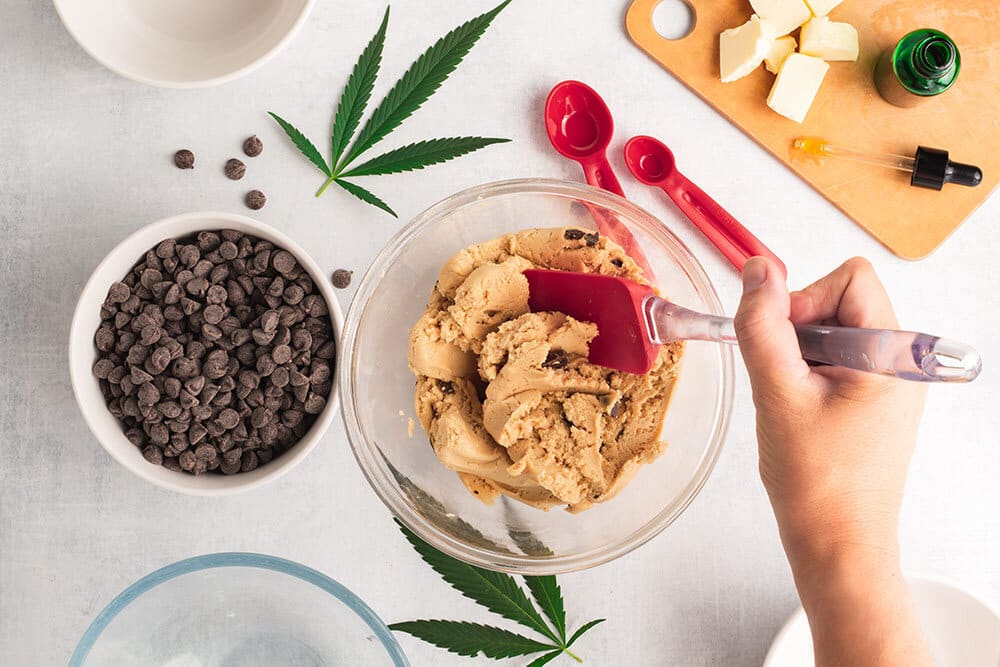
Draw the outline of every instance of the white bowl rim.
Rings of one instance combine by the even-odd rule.
[[[175,89],[193,89],[210,87],[227,83],[243,77],[268,63],[282,51],[295,37],[310,15],[316,0],[306,0],[300,13],[284,36],[260,56],[235,70],[209,78],[185,81],[152,78],[130,70],[98,55],[83,40],[67,19],[61,8],[62,0],[53,0],[53,4],[62,24],[73,39],[87,55],[113,73],[130,80],[157,87]]]
[[[195,496],[224,496],[254,489],[285,474],[303,460],[318,444],[332,423],[339,408],[339,385],[336,376],[340,368],[344,317],[329,278],[316,262],[299,244],[275,227],[243,215],[225,212],[202,211],[175,215],[140,227],[114,246],[95,268],[81,290],[71,322],[68,343],[68,359],[71,383],[76,403],[91,433],[112,458],[135,475],[164,489]],[[153,474],[161,466],[154,466],[141,458],[125,457],[120,449],[109,446],[101,434],[102,430],[85,407],[81,392],[82,383],[95,381],[89,372],[86,379],[79,377],[75,370],[74,342],[79,334],[92,339],[93,333],[80,331],[84,310],[92,305],[84,303],[83,296],[97,286],[98,276],[107,266],[116,262],[119,255],[138,237],[148,235],[163,239],[177,236],[177,226],[204,220],[203,232],[223,229],[229,224],[246,228],[248,233],[271,237],[273,242],[292,253],[309,274],[327,303],[337,348],[331,389],[326,405],[306,435],[288,451],[257,470],[267,470],[251,480],[242,479],[249,473],[226,476],[227,485],[212,488],[198,486],[198,482],[191,482],[205,477],[176,473],[186,475],[185,484],[173,483]],[[124,439],[124,432],[118,434]]]
[[[979,604],[995,618],[1000,626],[1000,610],[983,598],[948,577],[934,574],[914,573],[908,573],[903,575],[908,585],[919,584],[936,584],[952,590],[965,596]],[[763,662],[761,667],[773,667],[779,652],[797,625],[805,616],[804,608],[800,605],[792,613],[774,637]]]
[[[397,640],[383,620],[356,594],[334,579],[317,570],[290,560],[264,554],[244,552],[221,552],[191,557],[160,568],[142,577],[115,596],[92,621],[81,638],[69,661],[70,667],[83,667],[85,660],[107,626],[131,603],[153,588],[174,578],[209,569],[253,568],[267,570],[297,578],[329,593],[359,616],[378,638],[397,667],[406,667],[410,664]]]
[[[518,554],[506,555],[475,547],[444,533],[402,499],[400,492],[389,493],[368,466],[379,467],[379,462],[366,460],[370,448],[364,440],[354,408],[346,398],[341,415],[354,457],[374,492],[395,517],[424,541],[446,554],[478,567],[517,574],[538,575],[560,574],[588,569],[614,560],[633,551],[658,535],[676,520],[692,503],[708,480],[721,454],[727,435],[733,407],[734,375],[734,357],[731,346],[719,345],[721,383],[715,427],[710,439],[718,444],[707,451],[696,474],[678,496],[684,499],[669,513],[663,512],[620,543],[569,556],[532,557]],[[588,185],[559,179],[522,178],[487,183],[469,188],[439,201],[417,215],[388,242],[373,260],[359,284],[346,317],[338,367],[340,388],[343,395],[354,398],[352,371],[356,333],[360,316],[361,300],[369,283],[382,280],[376,273],[407,239],[449,207],[454,210],[486,198],[529,192],[574,196],[611,209],[625,209],[659,223],[662,233],[669,237],[704,286],[704,295],[713,314],[721,315],[723,311],[717,292],[704,269],[690,250],[667,226],[649,212],[626,199]]]

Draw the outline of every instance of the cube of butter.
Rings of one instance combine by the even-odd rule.
[[[720,35],[720,65],[721,81],[725,83],[735,81],[746,76],[759,66],[770,50],[775,38],[773,26],[753,14],[748,22],[739,27],[723,31]]]
[[[812,13],[803,0],[750,0],[751,6],[760,17],[768,21],[775,27],[775,37],[786,35],[794,30],[812,18]]]
[[[796,50],[797,44],[795,38],[789,35],[778,38],[774,43],[770,51],[764,58],[764,63],[767,70],[775,74],[779,72],[783,63],[788,56]]]
[[[853,26],[847,23],[830,21],[827,17],[816,17],[804,25],[801,31],[799,52],[805,54],[832,61],[856,61],[859,53],[859,40],[857,31]]]
[[[784,61],[767,99],[768,106],[778,113],[799,123],[803,122],[830,66],[821,59],[799,53],[792,53]]]
[[[842,0],[805,0],[813,15],[818,17],[825,16],[833,9],[840,4],[841,4]]]

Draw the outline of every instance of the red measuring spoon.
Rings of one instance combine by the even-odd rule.
[[[779,265],[783,274],[788,274],[782,261],[731,215],[707,194],[677,170],[674,156],[668,147],[657,139],[647,136],[635,136],[627,142],[625,148],[625,158],[627,166],[636,179],[647,185],[661,188],[696,226],[723,254],[740,271],[747,259],[754,256],[767,256]]]
[[[546,101],[544,115],[547,133],[553,147],[562,155],[581,164],[588,184],[624,197],[624,192],[607,159],[606,151],[613,135],[614,124],[611,112],[603,100],[592,88],[580,82],[569,80],[557,84],[550,92]],[[622,247],[636,261],[649,281],[655,280],[653,271],[634,237],[625,225],[606,209],[587,205],[599,231]]]
[[[609,163],[606,152],[614,132],[614,122],[609,109],[603,100],[592,88],[578,81],[569,80],[557,84],[550,92],[545,104],[545,120],[548,136],[553,146],[560,154],[581,164],[589,184],[624,197],[624,192]]]

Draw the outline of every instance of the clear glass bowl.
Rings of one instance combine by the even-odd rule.
[[[662,293],[681,305],[708,313],[722,314],[719,300],[706,274],[689,250],[656,218],[626,200],[588,186],[553,180],[526,179],[489,184],[461,192],[429,208],[399,233],[378,256],[360,284],[346,321],[339,378],[346,429],[357,461],[377,494],[394,514],[424,540],[444,552],[480,567],[529,574],[550,574],[585,569],[626,554],[662,531],[684,511],[705,483],[719,455],[728,425],[733,392],[733,356],[727,346],[701,342],[689,342],[661,435],[670,443],[656,463],[644,467],[618,497],[575,515],[558,509],[543,512],[502,496],[491,507],[472,497],[454,473],[439,463],[418,421],[412,439],[408,434],[408,419],[414,416],[413,399],[414,378],[407,365],[408,331],[423,311],[441,266],[459,249],[518,230],[539,227],[595,228],[590,209],[605,209],[625,223],[647,255]]]
[[[69,667],[120,667],[124,665],[161,665],[165,667],[253,667],[353,665],[407,667],[409,663],[389,629],[363,601],[334,580],[313,569],[280,558],[250,553],[218,553],[182,560],[147,575],[119,594],[91,623],[70,659]]]

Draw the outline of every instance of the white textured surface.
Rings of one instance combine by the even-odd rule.
[[[279,111],[321,144],[349,69],[381,17],[382,2],[323,2],[287,51],[250,77],[223,87],[197,91],[158,90],[123,80],[91,61],[67,35],[48,2],[12,0],[0,12],[0,332],[5,347],[0,374],[0,665],[56,665],[65,662],[90,619],[126,585],[153,569],[191,555],[224,550],[250,550],[287,557],[322,570],[357,592],[389,621],[434,617],[490,618],[448,588],[411,552],[357,469],[338,424],[305,463],[272,485],[231,499],[188,498],[154,488],[117,466],[87,431],[70,393],[65,355],[69,319],[81,285],[102,256],[127,233],[150,221],[187,210],[216,209],[244,212],[240,197],[253,186],[265,190],[270,201],[258,216],[296,238],[326,268],[363,268],[401,224],[332,190],[319,201],[311,196],[323,179],[281,136],[264,111]],[[992,199],[931,258],[916,264],[899,261],[632,46],[621,29],[624,1],[515,0],[450,81],[389,143],[439,134],[492,134],[516,141],[426,172],[367,180],[407,220],[429,204],[460,189],[490,180],[529,175],[580,178],[576,167],[555,156],[544,137],[539,108],[550,85],[564,78],[583,78],[607,98],[619,122],[613,161],[629,194],[670,224],[703,261],[730,310],[738,303],[738,278],[667,201],[629,179],[617,151],[630,134],[652,133],[672,145],[681,169],[764,239],[787,262],[792,285],[802,285],[856,253],[873,259],[907,327],[960,338],[981,347],[987,368],[975,385],[932,390],[906,501],[902,534],[907,569],[945,575],[1000,606],[1000,459],[996,452],[997,412],[1000,272],[995,269],[997,198]],[[741,370],[731,434],[715,474],[688,512],[663,535],[630,556],[596,570],[561,577],[572,623],[603,615],[610,621],[581,640],[579,653],[595,665],[760,665],[772,636],[797,603],[756,467],[751,406]],[[427,44],[487,5],[487,1],[398,0],[394,6],[379,95]],[[220,169],[249,132],[261,135],[266,149],[239,184],[225,180]],[[403,637],[404,646],[416,665],[465,663]],[[170,164],[170,154],[184,145],[197,152],[197,169],[181,173]]]

